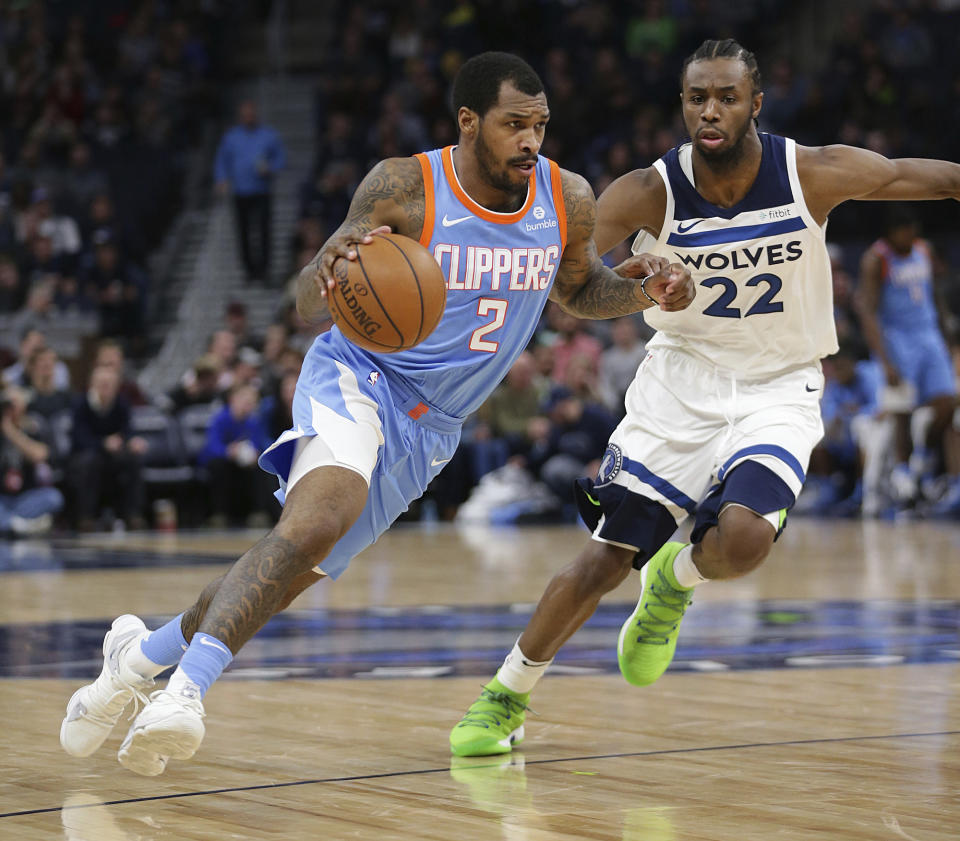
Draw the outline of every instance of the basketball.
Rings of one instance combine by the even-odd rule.
[[[429,251],[413,239],[397,234],[376,234],[370,244],[356,244],[357,260],[338,259],[332,267],[336,285],[327,295],[331,317],[348,340],[367,350],[380,353],[392,353],[413,347],[422,341],[435,329],[444,312],[446,289],[443,273]]]

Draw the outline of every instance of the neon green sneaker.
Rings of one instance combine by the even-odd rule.
[[[626,680],[633,685],[646,686],[656,681],[668,667],[673,658],[681,620],[692,599],[692,590],[679,587],[673,572],[673,560],[686,543],[668,542],[649,560],[642,570],[644,586],[636,610],[622,626],[618,640],[618,662],[620,670]]]
[[[483,689],[480,696],[471,706],[464,717],[452,730],[450,736],[451,753],[458,756],[482,756],[509,753],[514,745],[519,745],[524,739],[523,723],[530,693],[521,694],[515,693],[504,687],[495,676]]]

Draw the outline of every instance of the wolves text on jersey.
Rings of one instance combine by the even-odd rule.
[[[776,243],[735,249],[728,253],[720,251],[697,254],[674,252],[678,260],[693,270],[705,269],[712,271],[757,268],[765,258],[765,265],[776,265],[795,261],[803,256],[801,242],[793,240],[787,243]]]
[[[547,289],[555,271],[560,254],[559,246],[516,248],[473,246],[462,246],[457,244],[437,243],[434,247],[434,256],[447,278],[447,289],[451,291],[467,291],[485,289],[492,291],[542,291]]]

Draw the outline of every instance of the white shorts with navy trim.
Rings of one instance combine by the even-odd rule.
[[[778,476],[796,496],[802,487],[811,452],[824,433],[819,404],[824,379],[819,364],[812,364],[765,380],[746,380],[676,348],[655,348],[646,355],[625,397],[627,414],[612,435],[608,451],[595,483],[598,488],[612,483],[663,505],[678,523],[694,512],[701,499],[736,466],[749,459],[762,465]]]

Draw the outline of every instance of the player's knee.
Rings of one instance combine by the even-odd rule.
[[[775,534],[769,523],[760,517],[755,516],[749,519],[741,518],[735,523],[726,524],[726,529],[722,524],[718,532],[717,548],[721,556],[720,561],[730,577],[738,577],[748,573],[760,565],[767,557],[772,547]]]
[[[274,529],[273,535],[292,544],[293,555],[298,559],[296,573],[300,574],[320,564],[349,527],[349,523],[344,523],[341,518],[318,515],[311,521],[300,520],[288,521],[281,520]]]
[[[634,553],[630,550],[598,541],[592,540],[571,567],[571,571],[577,578],[578,587],[585,596],[593,596],[602,595],[618,586],[631,571]]]

